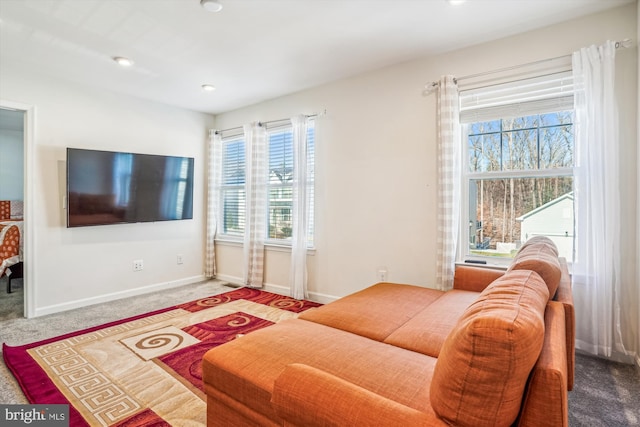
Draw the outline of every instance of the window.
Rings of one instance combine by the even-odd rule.
[[[268,195],[268,238],[285,240],[290,238],[292,230],[290,213],[292,205],[293,151],[293,138],[290,127],[288,129],[269,132],[269,172]]]
[[[548,87],[554,84],[543,78],[534,80],[473,91],[473,95],[461,93],[461,122],[463,126],[464,153],[463,172],[463,215],[461,235],[463,240],[462,253],[463,258],[511,258],[523,242],[536,235],[546,235],[557,244],[561,256],[572,259],[574,223],[573,216],[573,181],[574,147],[572,96],[567,96],[567,81],[562,79],[563,91],[552,90],[542,98],[532,98],[531,93],[539,94],[541,85]],[[511,99],[502,103],[495,101],[504,98],[507,93]]]
[[[225,139],[222,143],[222,174],[220,192],[222,217],[219,222],[221,226],[221,234],[231,237],[242,237],[244,233],[245,215],[245,145],[244,140],[240,137],[229,139]]]
[[[293,138],[292,129],[290,125],[268,129],[268,165],[269,169],[267,187],[267,210],[268,214],[265,240],[275,244],[289,244],[292,233],[292,222],[293,196],[292,192],[293,166]],[[222,140],[222,174],[220,190],[221,204],[221,212],[219,236],[224,238],[239,239],[244,235],[245,213],[245,144],[242,136]],[[314,166],[314,143],[315,127],[310,120],[307,137],[308,187],[310,195],[309,246],[313,246]]]
[[[267,239],[280,241],[277,243],[284,243],[292,238],[293,185],[293,139],[292,130],[289,126],[282,128],[276,128],[268,131],[269,139],[269,171],[268,194],[268,216]],[[313,247],[313,220],[314,168],[314,137],[315,131],[312,120],[310,121],[307,136],[307,186],[311,198],[310,203],[309,240],[308,245]]]

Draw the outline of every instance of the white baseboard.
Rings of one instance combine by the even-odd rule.
[[[323,304],[327,304],[331,302],[335,301],[340,298],[340,297],[314,292],[309,292],[309,299],[312,301],[317,302]]]
[[[220,281],[223,282],[227,282],[241,286],[242,286],[242,278],[233,276],[220,274],[216,274],[215,279]]]
[[[309,300],[320,303],[325,304],[329,303],[336,300],[340,298],[335,296],[314,292],[309,292]],[[265,291],[281,295],[289,295],[289,287],[280,285],[265,283],[263,289]],[[243,281],[241,277],[237,277],[228,275],[220,274],[216,275],[216,279],[224,282],[228,282],[233,284],[242,285]]]
[[[263,289],[265,291],[285,296],[289,296],[290,294],[290,288],[285,286],[265,283]]]
[[[81,299],[65,303],[42,307],[35,309],[34,317],[57,313],[69,310],[112,301],[124,298],[136,296],[158,291],[170,289],[190,284],[201,282],[206,280],[204,275],[200,275],[172,281],[159,283],[112,293],[89,298]]]

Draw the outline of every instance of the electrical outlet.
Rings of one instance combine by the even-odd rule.
[[[143,269],[143,260],[139,259],[141,260],[134,260],[133,263],[133,271],[142,271]]]
[[[380,282],[384,282],[387,280],[388,272],[386,267],[379,267],[377,271],[378,278]]]
[[[178,254],[177,257],[177,264],[183,264],[183,256],[182,254]]]

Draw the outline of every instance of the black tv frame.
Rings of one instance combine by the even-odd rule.
[[[66,179],[66,218],[67,228],[181,220],[193,219],[194,157],[184,157],[112,151],[67,147]],[[125,165],[123,175],[127,184],[117,190],[114,181],[121,178],[116,170],[115,159],[124,159]],[[184,182],[182,199],[178,198],[180,183]],[[186,165],[186,177],[181,176]],[[86,192],[78,192],[81,188]]]

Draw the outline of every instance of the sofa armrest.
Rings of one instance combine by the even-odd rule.
[[[504,275],[505,271],[488,268],[465,266],[461,265],[455,267],[454,281],[453,288],[459,290],[481,292],[491,283],[498,278]]]
[[[285,425],[300,426],[337,426],[341,425],[383,427],[434,425],[446,425],[435,417],[398,403],[318,369],[302,364],[290,364],[275,381],[271,402],[278,416],[285,421]]]
[[[545,337],[541,353],[531,373],[525,393],[519,419],[517,425],[521,427],[568,427],[568,406],[566,345],[565,316],[563,304],[551,300],[547,305],[545,312]]]
[[[567,355],[568,373],[568,390],[573,390],[575,371],[575,316],[571,278],[565,258],[559,257],[562,273],[558,289],[553,300],[563,304],[565,316],[566,342]]]

